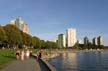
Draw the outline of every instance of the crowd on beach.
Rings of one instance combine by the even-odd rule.
[[[17,60],[20,59],[22,60],[27,59],[31,56],[32,56],[32,49],[25,49],[27,50],[21,49],[23,50],[16,49],[16,58]]]

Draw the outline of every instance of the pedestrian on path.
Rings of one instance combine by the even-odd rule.
[[[24,50],[22,50],[21,53],[21,60],[24,60],[24,56],[25,56]]]
[[[38,59],[41,59],[42,57],[42,51],[41,49],[38,53]]]
[[[20,57],[20,50],[18,49],[16,49],[16,59],[18,60]]]
[[[30,49],[29,52],[30,52],[30,56],[32,56],[32,49]]]
[[[28,59],[30,55],[30,53],[28,49],[26,51],[26,58]]]

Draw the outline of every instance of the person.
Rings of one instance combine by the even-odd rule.
[[[30,56],[32,56],[32,49],[30,49],[29,52],[30,52]]]
[[[42,57],[42,51],[40,50],[38,54],[38,59],[41,59]]]
[[[29,58],[30,54],[29,50],[27,48],[26,54],[26,58]]]
[[[25,56],[24,50],[22,50],[21,53],[21,60],[24,60],[24,56]]]
[[[20,50],[18,49],[16,49],[16,59],[18,60],[20,57]]]

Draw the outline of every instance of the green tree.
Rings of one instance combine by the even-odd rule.
[[[9,25],[4,26],[4,30],[6,31],[6,34],[8,38],[7,39],[9,40],[7,41],[10,47],[16,47],[20,44],[22,43],[22,39],[21,32],[18,28],[13,25],[7,24]]]
[[[48,49],[53,48],[53,49],[57,48],[57,43],[56,42],[48,41],[46,43],[46,48],[50,48]]]
[[[38,48],[45,49],[46,48],[46,44],[44,40],[40,40],[40,47]]]
[[[73,47],[75,49],[80,49],[79,44],[77,41]]]
[[[93,46],[91,42],[89,42],[88,45],[88,49],[91,49]]]
[[[31,47],[32,41],[32,36],[23,32],[21,32],[23,43],[23,45],[25,45],[29,47],[30,45]]]
[[[0,26],[0,46],[6,45],[4,44],[7,40],[7,38],[6,33],[2,26]]]
[[[40,46],[40,39],[38,37],[34,36],[33,38],[32,36],[32,46],[35,48],[39,48]]]

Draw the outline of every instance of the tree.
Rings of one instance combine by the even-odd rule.
[[[6,33],[2,26],[0,26],[0,46],[6,45],[3,43],[7,41],[7,38]]]
[[[23,43],[23,45],[30,46],[31,46],[32,42],[31,43],[32,39],[32,36],[23,32],[21,32]]]
[[[32,46],[35,48],[39,48],[40,46],[40,39],[38,37],[34,36],[33,38],[32,36]]]
[[[57,48],[57,43],[49,41],[45,42],[44,40],[40,40],[39,38],[35,36],[33,37],[30,35],[26,33],[25,33],[19,29],[15,26],[10,24],[7,25],[3,27],[0,26],[0,42],[8,44],[6,45],[9,46],[11,48],[17,47],[21,45],[20,49],[21,47],[22,49],[22,45],[30,47],[33,46],[35,48],[43,48],[41,49],[50,48]]]
[[[98,45],[99,50],[100,49],[104,49],[104,45]]]
[[[73,48],[78,49],[80,49],[79,44],[77,41],[74,46],[73,47]]]
[[[46,48],[53,48],[53,49],[57,48],[57,43],[55,42],[47,41],[46,44]]]
[[[45,49],[46,48],[46,46],[45,48],[46,44],[44,40],[40,40],[40,47],[38,48]]]
[[[88,49],[91,49],[93,46],[91,42],[89,42],[88,45]]]
[[[7,39],[9,40],[7,41],[10,47],[16,47],[20,44],[22,43],[22,39],[21,32],[18,28],[13,25],[7,24],[9,25],[4,26],[4,30],[6,31],[6,34],[8,38]]]

